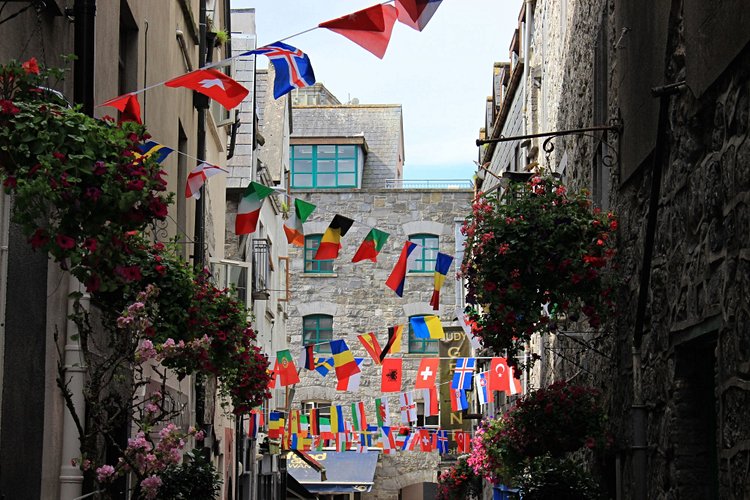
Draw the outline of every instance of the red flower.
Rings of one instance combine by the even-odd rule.
[[[140,179],[129,181],[125,188],[132,191],[139,191],[143,189],[145,185],[145,180]]]
[[[98,275],[92,274],[85,283],[86,291],[92,293],[98,291],[101,285],[101,281]]]
[[[166,273],[166,267],[163,265],[156,265],[154,269],[160,276],[164,276]]]
[[[68,236],[61,234],[57,234],[55,239],[56,243],[61,249],[65,250],[69,250],[75,247],[75,240]]]
[[[56,151],[52,153],[52,156],[60,161],[64,161],[66,159],[66,155],[62,153]]]
[[[12,101],[4,99],[0,99],[0,109],[4,115],[5,114],[14,115],[20,112],[20,109],[15,106]]]
[[[160,218],[165,218],[168,214],[168,209],[166,204],[158,197],[155,197],[150,200],[149,204],[149,208],[155,217]]]
[[[107,171],[105,163],[101,161],[97,161],[94,168],[93,173],[95,175],[103,175]]]
[[[49,238],[45,231],[40,228],[35,231],[33,235],[28,239],[33,249],[37,249],[45,245],[49,242]]]
[[[13,176],[9,176],[4,180],[3,184],[6,188],[13,189],[17,186],[17,179]]]
[[[86,238],[82,246],[91,252],[95,252],[97,248],[98,244],[97,240],[93,238]]]
[[[137,281],[142,279],[141,269],[136,265],[132,266],[115,266],[115,272],[122,277],[126,281]]]
[[[39,69],[37,61],[35,57],[31,57],[27,62],[22,63],[22,67],[27,74],[39,74]]]
[[[100,198],[102,194],[102,190],[97,187],[93,186],[90,186],[86,188],[86,190],[84,196],[90,199],[95,202]]]

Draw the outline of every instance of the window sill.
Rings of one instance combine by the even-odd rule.
[[[337,273],[313,273],[307,272],[309,273],[304,273],[303,272],[302,277],[313,278],[335,278],[338,276]]]
[[[434,271],[408,271],[406,276],[413,277],[427,277],[431,278],[434,277]]]

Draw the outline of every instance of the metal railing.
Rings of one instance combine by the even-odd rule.
[[[252,243],[252,261],[253,265],[252,270],[252,297],[256,300],[266,300],[269,296],[269,276],[270,278],[269,242],[265,239],[253,239]]]
[[[432,179],[386,179],[385,184],[385,189],[473,189],[474,186],[472,180],[462,179],[440,179],[436,180]]]

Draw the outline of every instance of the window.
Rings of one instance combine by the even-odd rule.
[[[314,257],[320,244],[322,235],[318,234],[314,235],[305,236],[304,261],[304,273],[333,273],[333,264],[334,260],[315,260]]]
[[[408,334],[409,342],[408,351],[409,353],[428,354],[434,354],[439,352],[439,346],[438,339],[420,338],[415,337],[410,320],[409,325],[409,330]]]
[[[296,145],[291,147],[291,188],[357,188],[358,146],[352,145]]]
[[[331,401],[306,401],[302,403],[302,413],[309,414],[310,410],[314,409],[318,409],[318,415],[320,419],[320,417],[329,419],[330,417]]]
[[[425,411],[423,402],[417,402],[417,427],[439,427],[439,415],[425,417]]]
[[[315,345],[315,352],[326,353],[330,353],[330,345],[326,342],[332,341],[333,325],[333,317],[329,315],[317,314],[303,317],[303,345]]]
[[[430,234],[417,234],[409,236],[409,241],[416,243],[418,246],[414,251],[416,254],[416,258],[410,261],[409,271],[419,273],[434,273],[436,260],[439,247],[439,240],[438,236]]]

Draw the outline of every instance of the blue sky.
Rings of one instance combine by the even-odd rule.
[[[402,104],[404,116],[405,161],[404,176],[408,179],[470,179],[476,169],[477,149],[474,142],[484,122],[485,98],[491,94],[493,62],[508,60],[508,49],[520,12],[522,0],[444,0],[425,29],[421,33],[397,22],[387,51],[382,61],[347,39],[328,30],[320,29],[292,38],[286,42],[304,51],[310,56],[317,78],[343,102],[356,97],[362,104],[375,103]],[[316,26],[321,22],[348,14],[375,4],[372,0],[232,0],[232,8],[255,7],[258,45],[267,44]],[[266,64],[261,57],[259,65]]]

